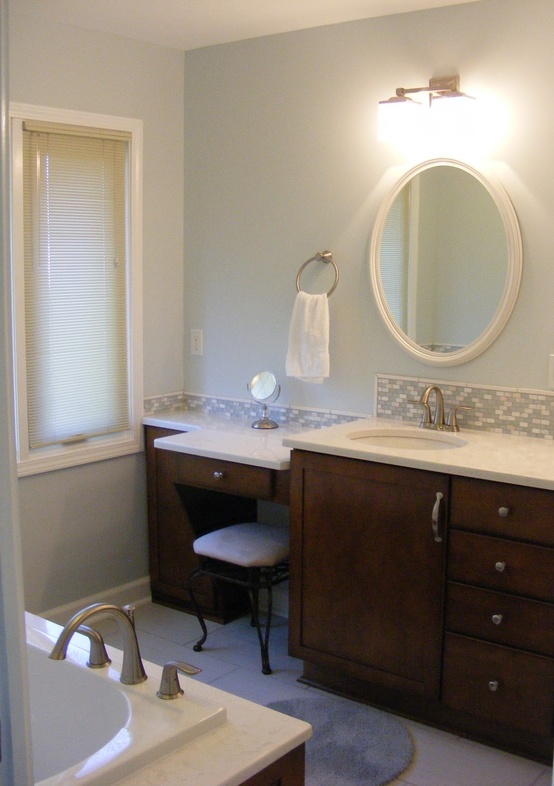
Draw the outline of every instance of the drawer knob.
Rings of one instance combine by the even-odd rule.
[[[498,680],[490,680],[488,684],[488,689],[492,692],[497,692],[499,688],[499,684]]]
[[[499,625],[501,624],[503,619],[503,615],[501,614],[493,614],[492,617],[492,621],[495,625]]]
[[[503,506],[499,508],[498,512],[501,517],[507,517],[510,513],[510,509],[507,507]]]
[[[217,480],[222,480],[224,477],[224,472],[222,471],[214,471],[213,476],[214,479]]]
[[[506,563],[500,561],[495,563],[495,570],[500,573],[504,572],[506,568]]]

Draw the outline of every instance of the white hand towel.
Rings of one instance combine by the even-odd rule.
[[[326,294],[310,294],[299,291],[294,304],[289,332],[289,341],[286,362],[286,375],[296,377],[307,382],[320,383],[329,375],[330,362],[329,357],[329,315],[328,298]]]

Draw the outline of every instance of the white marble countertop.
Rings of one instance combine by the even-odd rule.
[[[153,761],[131,775],[117,781],[117,786],[237,786],[311,738],[311,725],[190,678],[181,678],[181,686],[187,695],[225,706],[227,713],[226,722],[171,753]],[[62,629],[56,624],[26,612],[28,635],[42,637],[54,643]],[[148,680],[140,686],[141,691],[154,695],[159,686],[162,670],[160,666],[144,661]],[[107,649],[115,667],[119,672],[123,652],[108,645]],[[88,643],[84,640],[83,662],[88,658]],[[70,646],[78,646],[80,637],[76,635]]]
[[[464,429],[454,436],[462,440],[467,444],[450,449],[434,449],[416,450],[394,447],[379,447],[348,438],[353,431],[364,429],[386,429],[409,430],[421,434],[422,430],[405,422],[372,417],[352,422],[286,436],[283,443],[288,447],[341,456],[478,478],[493,480],[546,489],[554,489],[554,440],[505,435]],[[431,436],[437,432],[425,430],[424,434]]]
[[[287,470],[290,466],[290,448],[283,446],[283,439],[301,431],[300,427],[280,426],[275,429],[252,429],[250,422],[240,421],[204,413],[178,412],[144,418],[143,423],[147,425],[183,430],[183,433],[158,438],[153,442],[156,448],[279,470]]]
[[[189,432],[203,429],[234,430],[242,427],[244,430],[248,424],[244,421],[239,421],[226,416],[200,411],[180,410],[178,411],[163,411],[143,417],[143,424],[146,425]]]
[[[281,469],[289,468],[290,450],[294,448],[397,465],[554,490],[554,439],[534,438],[463,429],[456,436],[467,444],[449,450],[439,449],[412,450],[395,447],[379,447],[347,438],[353,431],[366,428],[410,429],[421,435],[422,430],[406,422],[374,417],[365,418],[334,426],[305,430],[291,425],[261,433],[251,428],[249,423],[207,413],[182,411],[155,415],[143,418],[145,424],[181,430],[188,432],[154,441],[157,446],[192,454]],[[425,431],[426,436],[437,432]]]

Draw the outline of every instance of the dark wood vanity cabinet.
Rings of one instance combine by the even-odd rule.
[[[256,520],[258,498],[288,504],[289,472],[154,448],[154,439],[181,432],[153,426],[145,426],[145,443],[147,470],[150,578],[153,600],[187,610],[191,608],[187,587],[189,575],[199,562],[192,548],[193,539],[205,533],[230,524]],[[195,585],[198,600],[206,616],[217,621],[224,622],[234,618],[248,607],[247,596],[242,588],[225,585],[216,586],[209,578],[205,577]]]
[[[492,725],[497,733],[519,737],[530,750],[551,757],[554,710],[554,494],[550,491],[474,479],[453,477],[452,482],[449,548],[447,580],[442,702],[448,707]]]
[[[292,654],[304,660],[358,680],[420,695],[439,697],[440,678],[445,540],[439,532],[440,540],[435,540],[431,515],[436,507],[438,530],[444,528],[444,512],[448,499],[448,477],[441,474],[293,450],[291,481],[291,548],[290,647]],[[437,504],[437,493],[443,497]]]
[[[267,767],[257,774],[242,783],[241,786],[304,786],[305,782],[305,745],[302,744]]]
[[[304,660],[303,681],[366,700],[426,722],[551,763],[554,701],[554,492],[301,451],[293,451],[291,481],[291,545],[290,646],[292,654]],[[438,518],[440,542],[436,542],[431,519],[438,491],[443,495]]]

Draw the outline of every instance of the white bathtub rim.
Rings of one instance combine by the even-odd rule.
[[[196,696],[208,698],[225,706],[227,710],[227,722],[198,738],[182,748],[154,762],[145,765],[143,769],[118,781],[123,786],[151,786],[152,782],[167,785],[193,783],[197,786],[238,786],[297,747],[310,739],[312,732],[309,724],[224,691],[215,686],[192,680],[189,690]],[[32,614],[28,615],[37,635],[43,635],[50,643],[62,628]],[[144,662],[150,680],[156,685],[162,671],[160,666]],[[114,663],[120,662],[122,654],[113,648],[108,648]],[[87,647],[88,642],[83,641],[83,647]],[[86,651],[81,654],[86,660]]]
[[[123,691],[131,706],[131,716],[126,728],[122,730],[119,741],[115,736],[112,741],[118,748],[118,756],[111,757],[108,750],[99,752],[61,772],[37,782],[35,786],[73,786],[109,786],[124,778],[222,724],[226,723],[227,715],[225,707],[209,698],[197,695],[192,680],[183,698],[172,702],[162,701],[156,697],[162,670],[159,666],[146,662],[147,681],[139,685],[122,685],[119,680],[123,652],[108,645],[107,650],[112,662],[108,668],[86,672],[102,680],[113,682],[115,689]],[[60,632],[59,626],[46,620],[30,625],[27,615],[27,637],[28,643],[48,653]],[[80,635],[76,635],[68,647],[67,659],[85,669],[88,658],[88,640]]]

